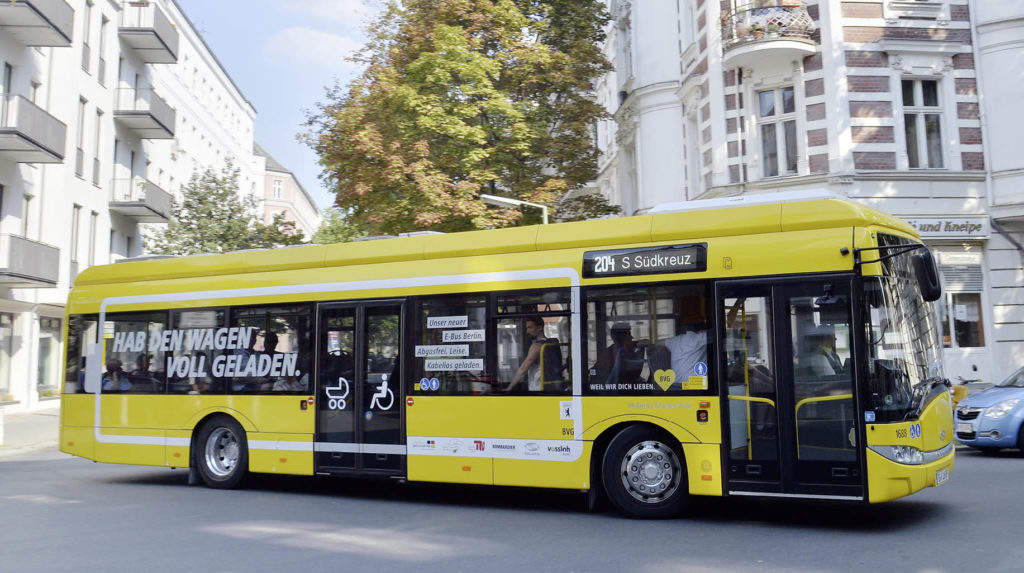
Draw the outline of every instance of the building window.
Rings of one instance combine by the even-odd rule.
[[[941,128],[941,111],[939,97],[939,82],[935,80],[926,80],[904,79],[902,83],[902,96],[904,115],[904,127],[909,168],[944,168]]]
[[[102,143],[102,132],[101,128],[104,114],[101,110],[97,109],[95,117],[95,133],[94,150],[93,173],[92,181],[94,185],[99,186],[100,184],[100,173],[101,169],[100,154],[100,150]]]
[[[282,198],[282,192],[283,184],[281,180],[275,179],[272,186],[273,188],[273,198],[278,199]]]
[[[10,394],[11,360],[14,350],[13,344],[14,320],[14,315],[9,313],[0,313],[0,402],[6,402],[13,401],[13,395]]]
[[[70,260],[73,265],[77,264],[78,259],[80,222],[82,207],[76,204],[73,207],[71,230],[70,255]]]
[[[943,332],[943,343],[947,349],[985,347],[984,326],[981,295],[984,288],[984,279],[981,261],[981,253],[976,251],[952,253],[939,252],[944,298],[938,305]]]
[[[91,57],[91,52],[89,43],[91,34],[91,17],[93,3],[87,1],[83,15],[83,33],[82,56],[81,67],[85,72],[89,73],[89,64]]]
[[[87,100],[80,98],[78,103],[77,132],[76,145],[77,143],[75,170],[75,174],[79,177],[83,177],[84,171],[84,149],[86,113],[86,108]]]
[[[87,256],[88,265],[92,267],[95,263],[95,256],[98,221],[98,212],[92,210],[91,215],[89,233],[89,250]]]
[[[25,193],[22,197],[22,216],[21,235],[26,238],[29,238],[30,224],[30,216],[31,212],[32,196]]]
[[[61,319],[55,318],[39,317],[39,336],[37,370],[37,387],[40,392],[56,388],[58,381],[61,333]]]
[[[793,174],[797,172],[797,150],[795,96],[793,86],[758,92],[758,120],[764,177],[771,177],[783,174]]]
[[[106,40],[107,30],[109,26],[109,20],[106,16],[102,16],[101,22],[99,44],[99,51],[97,79],[101,86],[105,86],[106,65],[104,56],[106,51]]]

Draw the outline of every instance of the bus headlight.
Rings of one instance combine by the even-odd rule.
[[[870,449],[890,460],[901,464],[916,465],[923,463],[923,456],[920,449],[910,446],[869,446]]]
[[[945,457],[953,452],[954,444],[951,442],[936,450],[924,452],[912,446],[867,446],[872,450],[889,460],[898,463],[910,465],[917,465],[934,462]]]
[[[984,416],[988,418],[999,419],[1003,417],[1013,409],[1018,403],[1020,399],[1008,399],[1010,400],[1005,400],[993,406],[986,409]]]

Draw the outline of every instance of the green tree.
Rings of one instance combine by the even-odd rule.
[[[553,206],[560,196],[594,178],[597,153],[592,141],[591,126],[606,113],[591,97],[591,80],[610,68],[598,47],[608,18],[601,0],[389,0],[381,16],[370,28],[371,41],[356,60],[367,66],[361,76],[345,87],[336,84],[308,119],[307,142],[319,153],[323,179],[335,189],[338,206],[349,212],[350,222],[375,234],[427,229],[453,231],[504,226],[521,222],[536,222],[536,213],[489,207],[477,198],[484,192]]]
[[[255,240],[253,248],[271,248],[285,246],[299,245],[305,243],[302,233],[293,221],[286,220],[283,213],[274,213],[270,224],[262,224],[258,220],[254,220]]]
[[[610,205],[602,195],[592,193],[577,196],[566,200],[560,201],[555,212],[555,219],[560,222],[579,221],[621,214],[620,206]]]
[[[352,224],[340,208],[329,208],[322,211],[322,222],[311,238],[311,242],[319,244],[326,244],[348,242],[366,235],[365,231]]]
[[[261,224],[257,216],[257,202],[256,197],[240,195],[238,185],[239,170],[229,163],[219,172],[210,168],[194,173],[189,182],[182,190],[182,201],[173,203],[171,219],[165,227],[150,234],[148,249],[151,253],[181,255],[204,253],[214,253],[253,248],[265,248],[302,243],[302,236],[291,222],[284,221],[282,215],[276,215],[270,225]]]

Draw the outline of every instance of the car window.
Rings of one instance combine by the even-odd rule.
[[[997,385],[1000,387],[1024,387],[1024,368],[1021,368],[1008,377]]]

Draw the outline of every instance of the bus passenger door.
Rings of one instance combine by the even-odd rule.
[[[400,301],[383,303],[321,304],[318,313],[318,332],[316,472],[327,474],[366,473],[383,475],[400,474],[404,469],[405,446],[402,431],[399,364],[401,307]]]
[[[717,294],[721,325],[721,385],[728,408],[727,446],[728,492],[735,494],[780,494],[797,496],[859,498],[864,496],[854,379],[849,278],[831,280],[763,283],[721,283]]]

